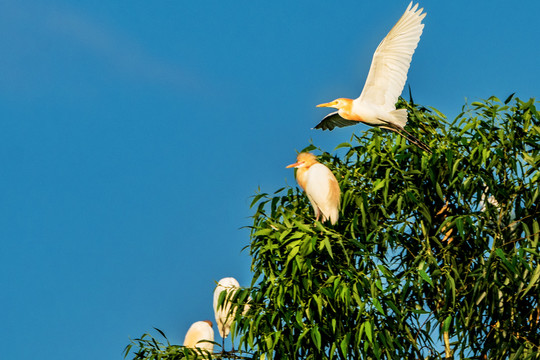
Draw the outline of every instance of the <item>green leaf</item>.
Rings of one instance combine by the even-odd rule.
[[[368,320],[369,321],[364,322],[364,328],[367,338],[368,336],[368,341],[371,343],[373,343],[373,339],[372,328],[371,322]]]
[[[505,266],[511,271],[515,273],[516,273],[516,270],[514,266],[507,260],[506,255],[502,249],[498,248],[495,251],[495,253],[502,261]]]
[[[342,143],[337,146],[336,146],[334,150],[337,150],[341,148],[350,148],[352,147],[349,143],[343,142],[345,143]]]
[[[448,332],[450,328],[450,326],[452,322],[452,316],[450,315],[448,315],[444,321],[443,326],[443,332]]]
[[[266,236],[271,234],[275,232],[275,230],[268,228],[264,228],[259,230],[258,230],[254,233],[253,234],[254,237],[262,236]]]
[[[377,192],[380,189],[385,186],[386,182],[385,179],[378,179],[380,180],[376,180],[374,184],[376,184],[375,185],[372,190],[373,192]]]
[[[427,282],[432,286],[433,286],[433,282],[431,278],[429,276],[423,269],[419,269],[418,273],[422,278],[423,279]]]
[[[444,201],[445,199],[444,195],[443,194],[442,190],[439,184],[439,183],[436,182],[435,185],[436,185],[436,189],[437,195],[438,195],[440,199]]]
[[[159,332],[162,336],[163,338],[167,339],[167,338],[164,332],[161,330],[155,327],[154,328],[155,330]]]
[[[386,315],[378,299],[373,297],[372,302],[375,307],[382,315],[386,316]]]
[[[133,344],[129,344],[125,347],[124,352],[124,358],[126,358],[129,354],[132,348]]]
[[[288,254],[286,264],[288,264],[298,253],[300,249],[300,247],[298,246],[294,246],[296,247],[291,248],[290,252]]]
[[[527,287],[521,292],[520,297],[523,298],[533,287],[538,288],[540,287],[539,285],[540,273],[540,266],[537,265],[530,279]]]
[[[313,342],[314,340],[315,345],[318,350],[321,350],[321,335],[317,326],[316,326],[311,329],[311,334]]]
[[[516,93],[513,93],[507,97],[504,102],[504,104],[508,104],[512,99],[515,94]]]
[[[340,348],[342,353],[345,358],[347,358],[349,342],[350,335],[348,333],[340,342]]]
[[[288,358],[314,360],[319,358],[376,359],[441,358],[440,332],[448,331],[456,358],[481,358],[485,353],[494,359],[532,359],[537,348],[529,343],[538,338],[536,318],[540,271],[538,265],[540,177],[540,121],[535,100],[522,101],[514,97],[507,97],[508,105],[492,97],[458,109],[456,118],[449,120],[436,110],[399,100],[398,107],[408,109],[410,127],[435,146],[432,156],[415,151],[406,140],[379,129],[357,132],[332,155],[321,149],[320,162],[329,166],[339,181],[342,197],[339,221],[334,225],[314,221],[312,205],[301,189],[289,187],[268,194],[259,192],[252,199],[253,215],[249,241],[242,241],[251,258],[252,281],[243,298],[251,297],[249,312],[236,318],[232,329],[240,349],[251,350],[257,360],[264,351],[268,359]],[[184,359],[183,352],[161,345],[148,337],[132,345],[130,354],[142,353],[137,360]],[[480,212],[481,196],[487,187],[501,205]],[[446,211],[438,214],[443,203],[448,205]],[[312,143],[306,149],[317,149]],[[453,233],[442,241],[449,230]]]
[[[250,209],[251,208],[261,199],[267,196],[269,194],[263,193],[261,193],[254,196],[253,195],[253,199],[250,205]]]
[[[333,258],[333,254],[332,249],[329,238],[325,237],[323,240],[323,243],[331,258]]]
[[[314,295],[313,298],[315,301],[317,305],[318,314],[321,318],[323,314],[322,311],[322,300],[320,296]]]

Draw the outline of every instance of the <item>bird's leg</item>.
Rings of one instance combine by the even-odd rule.
[[[389,124],[388,122],[389,126],[380,126],[380,127],[397,133],[401,136],[404,137],[417,147],[431,154],[432,152],[429,146],[414,136],[406,130],[403,128],[390,123]]]
[[[312,206],[316,217],[315,220],[318,221],[319,221],[320,215],[321,215],[321,211],[320,210],[316,204],[312,203]]]
[[[403,128],[399,129],[407,134],[407,136],[408,140],[415,145],[431,154],[432,152],[429,146],[414,136],[406,130]]]

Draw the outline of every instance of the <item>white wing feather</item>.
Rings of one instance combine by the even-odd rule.
[[[412,1],[400,19],[381,42],[374,53],[369,73],[361,95],[354,101],[360,103],[369,103],[373,105],[378,106],[383,110],[389,112],[395,110],[395,105],[398,99],[401,94],[407,78],[407,74],[413,54],[417,46],[424,27],[421,22],[426,15],[421,7],[417,12],[418,4],[412,7]]]
[[[333,173],[323,164],[319,163],[312,165],[306,173],[307,178],[305,191],[314,209],[316,217],[320,211],[322,214],[322,220],[323,222],[330,219],[333,225],[338,220],[339,212],[339,200],[340,202],[339,186]]]

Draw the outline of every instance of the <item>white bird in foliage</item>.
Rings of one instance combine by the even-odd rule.
[[[317,105],[317,107],[331,107],[339,110],[329,114],[314,128],[325,130],[332,130],[336,127],[355,125],[361,122],[368,125],[384,128],[395,132],[405,137],[414,144],[425,151],[431,152],[429,147],[404,129],[407,122],[407,109],[396,109],[395,105],[404,87],[407,78],[407,74],[413,54],[417,46],[424,27],[422,21],[426,15],[422,8],[417,11],[418,3],[413,7],[411,2],[403,15],[378,46],[374,54],[366,82],[360,96],[355,99],[339,98],[328,103]]]
[[[234,277],[227,277],[220,280],[214,292],[213,303],[217,328],[223,340],[223,347],[224,345],[224,339],[229,336],[231,326],[235,316],[234,308],[231,310],[231,297],[235,291],[237,291],[240,287],[239,283]],[[221,306],[218,305],[220,296],[223,291],[226,292],[224,301]],[[243,313],[247,311],[249,306],[246,303]]]
[[[205,350],[212,352],[214,345],[213,343],[214,339],[214,331],[212,327],[213,325],[211,321],[207,320],[203,321],[198,321],[192,324],[188,330],[185,337],[184,341],[183,346],[193,348],[197,348]]]
[[[317,221],[322,214],[322,222],[330,221],[333,226],[339,219],[340,195],[340,190],[339,185],[333,173],[324,165],[318,162],[315,156],[307,152],[297,155],[297,162],[287,166],[287,168],[293,167],[297,168],[296,175],[297,182],[305,192],[312,205]]]

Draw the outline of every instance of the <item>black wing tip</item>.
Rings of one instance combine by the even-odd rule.
[[[353,120],[348,120],[341,117],[337,112],[327,114],[320,123],[315,126],[315,129],[319,129],[332,131],[334,128],[338,127],[342,128],[343,127],[355,125],[360,122]]]
[[[318,124],[313,128],[311,129],[319,129],[324,131],[327,130],[332,131],[335,127],[328,124],[324,123],[324,121]]]

